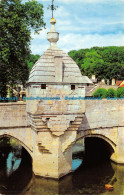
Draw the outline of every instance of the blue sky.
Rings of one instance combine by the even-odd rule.
[[[60,39],[58,43],[59,48],[63,49],[66,52],[73,50],[77,50],[83,48],[90,48],[94,46],[124,46],[124,0],[55,0],[54,3],[59,6],[54,13],[54,17],[57,21],[56,25],[56,29],[60,34]],[[49,43],[47,40],[47,33],[50,29],[50,23],[49,23],[51,16],[51,11],[46,8],[51,4],[51,0],[38,0],[39,3],[43,3],[44,7],[44,19],[46,23],[46,29],[41,31],[39,35],[32,33],[32,37],[33,39],[31,43],[31,50],[33,54],[38,54],[42,55],[43,52],[49,47]]]

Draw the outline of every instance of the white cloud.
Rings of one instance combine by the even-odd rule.
[[[64,13],[64,18],[70,15],[70,14],[63,6],[59,6],[61,7],[58,7],[58,10],[57,8],[55,13],[57,17],[62,17],[63,19],[63,15]]]
[[[67,52],[71,50],[77,50],[83,48],[90,48],[96,46],[102,47],[105,46],[123,46],[124,44],[124,34],[120,34],[122,33],[118,34],[113,34],[101,35],[97,34],[91,35],[93,34],[84,35],[84,36],[80,34],[68,34],[64,36],[61,37],[59,43],[59,47],[66,51]]]
[[[32,54],[37,54],[41,55],[48,49],[49,45],[49,43],[47,44],[42,44],[42,42],[37,43],[39,44],[32,44],[30,48],[31,48]]]
[[[100,47],[109,46],[123,46],[124,44],[124,34],[120,33],[116,34],[105,34],[107,35],[91,34],[86,35],[76,34],[71,33],[63,36],[60,36],[60,39],[58,43],[58,47],[64,51],[67,52],[71,50],[76,50],[86,48],[90,48],[96,46]],[[48,41],[45,38],[44,43],[42,38],[41,40],[41,37],[32,42],[31,49],[33,54],[42,54],[48,49],[49,45]]]
[[[54,13],[54,15],[57,20],[56,28],[60,35],[60,39],[58,43],[59,48],[60,48],[67,52],[71,50],[76,49],[75,50],[83,48],[90,48],[94,46],[124,46],[124,22],[123,18],[124,18],[123,6],[124,0],[55,0],[55,5],[58,5],[58,9]],[[47,9],[48,5],[52,4],[50,0],[36,0],[39,2],[44,4],[44,18],[48,28],[41,31],[39,35],[31,33],[34,39],[31,44],[32,53],[37,54],[35,53],[41,54],[46,51],[49,46],[49,42],[47,40],[47,32],[50,31],[51,26],[49,22],[51,15],[51,11]]]
[[[77,0],[79,1],[75,0],[55,0],[55,4],[57,2],[64,3],[68,3],[66,4],[71,3],[78,3],[76,4],[81,3],[108,3],[108,2],[112,3],[112,1],[115,2],[120,2],[118,1],[123,2],[124,2],[124,0]],[[39,0],[37,1],[41,3],[46,2],[50,2],[50,0]],[[27,1],[29,0],[22,0],[26,2]]]

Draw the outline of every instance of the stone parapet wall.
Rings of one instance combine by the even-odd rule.
[[[102,128],[117,127],[123,127],[124,125],[124,100],[109,100],[105,99],[103,100],[86,100],[86,110],[84,119],[79,129],[80,130],[86,130]]]
[[[23,127],[28,126],[27,119],[26,107],[26,103],[22,102],[17,102],[13,103],[0,103],[0,128],[6,127],[4,128],[15,127]]]

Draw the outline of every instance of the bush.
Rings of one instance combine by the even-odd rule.
[[[93,97],[96,98],[101,98],[99,97],[103,98],[106,98],[107,96],[107,90],[103,88],[101,88],[97,89],[93,94]]]
[[[117,97],[122,98],[120,97],[124,97],[124,87],[120,88],[118,88],[117,91]]]
[[[112,88],[109,88],[107,92],[107,97],[108,97],[112,98],[117,97],[117,91]]]

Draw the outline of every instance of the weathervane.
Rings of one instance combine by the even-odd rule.
[[[59,7],[58,6],[54,6],[54,0],[52,0],[52,5],[48,6],[47,10],[48,9],[51,9],[52,11],[52,17],[53,19],[53,14],[54,10],[57,10],[55,9]]]

